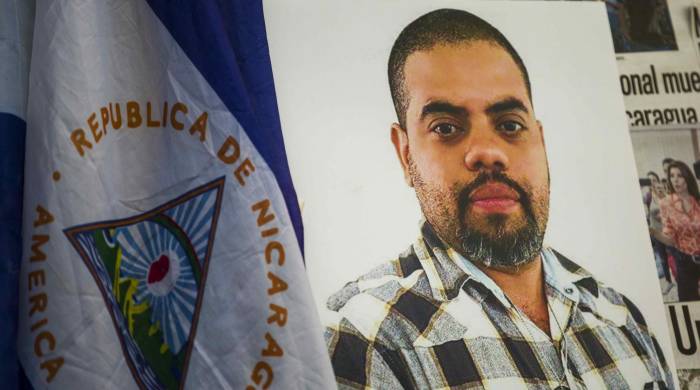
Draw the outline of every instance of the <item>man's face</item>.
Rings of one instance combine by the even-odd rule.
[[[395,123],[392,128],[392,139],[410,185],[414,186],[424,215],[442,239],[466,257],[487,266],[510,270],[536,258],[540,251],[548,217],[549,189],[549,175],[541,127],[535,117],[522,74],[511,56],[501,47],[482,41],[449,45],[439,45],[429,50],[415,52],[408,57],[404,69],[406,90],[409,97],[405,130]]]

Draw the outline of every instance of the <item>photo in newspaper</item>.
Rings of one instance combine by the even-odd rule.
[[[605,0],[606,8],[611,28],[615,50],[618,53],[673,50],[677,50],[676,42],[668,5],[666,0],[639,0],[635,1],[613,0]]]
[[[472,383],[518,387],[527,371],[532,380],[553,384],[578,382],[594,388],[612,384],[613,379],[595,368],[604,363],[625,362],[621,379],[634,389],[653,384],[673,387],[668,373],[675,370],[663,303],[657,288],[658,279],[639,190],[605,6],[600,3],[459,2],[453,1],[395,3],[362,1],[353,3],[309,2],[301,6],[266,3],[265,14],[281,119],[293,178],[302,206],[305,229],[305,258],[317,305],[329,327],[326,335],[339,383],[364,386],[436,387]],[[500,270],[517,270],[539,264],[549,276],[564,262],[572,270],[590,275],[561,290],[578,293],[579,302],[596,295],[600,305],[617,313],[582,314],[581,319],[602,318],[603,328],[614,332],[626,329],[625,318],[643,318],[656,341],[613,343],[596,332],[577,335],[567,318],[545,312],[542,318],[522,310],[490,277]],[[511,350],[491,341],[510,338],[502,322],[484,320],[493,308],[510,307],[509,316],[532,355],[530,363],[507,358]],[[487,23],[504,36],[507,44],[494,33],[461,32],[454,38],[451,18]],[[481,287],[503,306],[475,304]],[[463,366],[454,359],[469,355],[470,367]],[[474,244],[473,233],[479,233],[486,249]],[[636,351],[652,356],[645,367]],[[501,238],[518,250],[498,247]],[[432,21],[435,12],[445,12],[445,18]],[[551,277],[546,286],[558,285],[559,277]],[[353,359],[352,351],[364,351],[360,360]],[[501,371],[485,362],[503,362]],[[546,298],[556,312],[554,295]],[[603,350],[608,352],[593,357],[585,354]],[[415,367],[432,367],[420,374]]]
[[[678,369],[700,369],[700,354],[697,349],[700,338],[700,329],[697,325],[700,318],[700,193],[698,189],[698,178],[700,174],[700,147],[698,127],[631,130],[631,136],[639,175],[643,202],[646,212],[650,238],[654,252],[654,259],[660,288],[667,307],[667,314],[672,333],[675,339],[674,347],[675,358]],[[679,370],[679,380],[684,380]]]
[[[678,48],[674,51],[641,52],[618,55],[619,83],[625,98],[626,113],[629,123],[643,203],[647,217],[647,225],[654,252],[654,263],[657,269],[658,285],[666,306],[666,315],[671,333],[674,355],[678,370],[679,388],[684,389],[697,389],[700,382],[700,329],[697,322],[700,317],[700,302],[698,298],[698,265],[694,260],[698,253],[691,243],[700,239],[700,222],[697,215],[697,198],[698,161],[700,157],[698,137],[698,113],[700,109],[700,67],[698,2],[690,0],[669,0],[668,5]]]

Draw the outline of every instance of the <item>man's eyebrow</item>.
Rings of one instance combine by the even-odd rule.
[[[509,97],[492,104],[487,107],[486,112],[491,115],[509,111],[518,110],[528,113],[529,112],[527,108],[524,103],[520,99],[513,97]]]
[[[421,121],[427,116],[431,114],[439,113],[448,114],[455,116],[467,116],[468,114],[467,110],[464,108],[445,101],[435,101],[425,105],[422,109],[420,117]]]

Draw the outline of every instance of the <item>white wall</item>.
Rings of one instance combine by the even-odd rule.
[[[693,142],[690,130],[682,130],[637,131],[631,132],[631,136],[638,174],[643,178],[649,170],[656,172],[660,177],[664,177],[662,164],[662,160],[667,157],[682,161],[692,168],[692,164],[697,160],[694,155]]]

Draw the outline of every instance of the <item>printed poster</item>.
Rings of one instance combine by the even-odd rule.
[[[399,308],[379,297],[393,280],[408,291],[432,272],[424,267],[440,255],[427,251],[416,254],[416,236],[425,239],[424,220],[438,228],[437,238],[453,242],[448,225],[453,222],[460,233],[479,226],[478,206],[496,222],[513,210],[517,215],[528,206],[545,248],[551,248],[587,270],[596,280],[625,295],[637,308],[660,347],[651,364],[667,373],[675,372],[674,355],[663,302],[657,288],[658,279],[639,189],[606,8],[603,3],[476,3],[450,1],[402,3],[402,8],[390,2],[318,3],[290,6],[267,1],[265,13],[281,117],[293,177],[299,195],[306,232],[306,262],[316,303],[327,328],[326,334],[339,385],[373,385],[373,373],[391,369],[392,384],[409,386],[475,383],[517,387],[523,376],[491,372],[475,358],[476,371],[450,372],[450,359],[435,351],[436,360],[420,360],[435,365],[441,374],[422,376],[412,369],[411,357],[401,355],[408,369],[374,366],[363,369],[344,365],[353,359],[337,352],[354,337],[372,345],[386,335],[382,320],[397,312],[404,317],[396,321],[412,321],[423,337],[419,343],[440,349],[448,344],[433,341],[450,333],[439,325],[445,311],[428,298],[428,320],[411,311],[415,303]],[[476,72],[494,68],[474,65],[436,70],[434,63],[417,76],[396,76],[403,68],[389,58],[398,35],[416,19],[445,8],[465,11],[492,25],[506,37],[527,69],[531,96],[523,97],[524,73],[514,55],[501,42],[484,48],[510,53],[511,86],[518,84],[521,99],[509,99],[511,91],[501,96],[503,104],[487,112],[485,92],[469,94],[477,84],[508,77]],[[586,378],[576,378],[576,369],[566,369],[562,377],[544,363],[541,371],[554,374],[543,379],[551,384],[610,386],[611,380],[588,369]],[[647,371],[630,362],[624,380],[633,388],[649,385],[673,387],[672,379],[641,379]],[[399,89],[418,80],[430,81],[426,87],[434,95],[420,108],[411,107],[415,95]],[[502,253],[478,264],[488,271],[501,260],[519,261],[528,255],[508,257],[509,251],[489,244],[489,253]],[[537,121],[527,126],[512,115],[520,102]],[[532,149],[518,149],[514,140],[521,131],[537,140]],[[448,49],[441,64],[485,58],[485,53],[452,57]],[[410,124],[437,117],[446,119],[420,133]],[[517,178],[523,192],[506,179],[495,184],[495,170]],[[565,350],[582,360],[586,354],[573,341]],[[445,253],[467,253],[465,241],[447,248]],[[342,325],[356,325],[353,336],[338,331],[338,316]],[[494,113],[505,107],[511,121],[500,122]],[[411,258],[413,252],[419,260],[405,267],[394,259]],[[532,340],[539,331],[529,321],[530,334],[523,330],[525,339]],[[454,86],[475,78],[479,82],[463,89]],[[361,324],[351,321],[353,313],[370,320]],[[476,159],[469,157],[473,150],[487,150]],[[489,171],[481,183],[472,181],[484,171]],[[424,148],[437,140],[443,145],[436,149]],[[530,253],[529,249],[518,245],[518,253]],[[550,326],[556,329],[556,316],[550,317]],[[438,75],[455,75],[440,82]],[[478,245],[468,254],[481,253]],[[438,48],[458,46],[447,42]],[[473,66],[476,73],[461,72]]]

